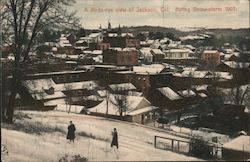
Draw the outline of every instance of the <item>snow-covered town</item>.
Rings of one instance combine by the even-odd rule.
[[[211,161],[221,160],[230,161],[246,161],[250,159],[250,77],[250,41],[249,28],[235,29],[207,29],[199,28],[185,31],[173,28],[146,25],[142,26],[128,26],[121,24],[113,24],[110,18],[93,29],[88,29],[83,26],[74,27],[70,26],[70,30],[58,26],[57,30],[46,26],[40,31],[39,25],[31,31],[25,28],[32,28],[29,21],[36,18],[25,17],[22,24],[22,16],[13,17],[16,22],[16,33],[2,38],[9,42],[2,41],[1,52],[1,162],[36,162],[53,161],[57,162],[116,161]],[[6,13],[16,5],[20,14],[29,14],[27,9],[22,12],[21,2],[9,1],[10,5],[6,8]],[[39,4],[35,2],[27,3],[23,0],[23,8],[34,5],[39,10]],[[68,24],[78,23],[68,19]],[[61,5],[68,5],[63,0]]]

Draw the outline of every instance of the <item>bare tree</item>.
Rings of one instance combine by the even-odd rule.
[[[72,28],[78,28],[79,19],[75,17],[75,13],[73,12],[69,13],[66,7],[72,5],[74,2],[74,0],[4,0],[0,2],[2,30],[1,32],[3,40],[3,43],[10,45],[14,54],[15,60],[13,64],[12,73],[12,81],[11,86],[6,115],[6,120],[8,123],[12,123],[14,110],[15,98],[17,91],[18,86],[22,77],[24,69],[27,68],[27,62],[29,58],[29,53],[35,48],[37,43],[37,39],[42,30],[46,27],[51,26],[51,28],[55,28],[60,30],[66,27]]]
[[[66,110],[67,108],[67,104],[69,107],[68,111],[67,109],[66,111],[69,113],[70,113],[72,102],[72,98],[74,95],[72,93],[73,86],[70,84],[66,84],[68,83],[64,84],[65,91],[67,92],[66,97]]]

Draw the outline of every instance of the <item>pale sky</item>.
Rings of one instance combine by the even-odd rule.
[[[169,27],[178,27],[176,28],[190,27],[223,28],[249,28],[249,0],[76,0],[76,4],[71,8],[77,11],[78,16],[81,17],[81,23],[84,28],[92,29],[99,28],[100,25],[106,29],[109,18],[112,27],[116,27],[120,24],[122,26],[138,26],[147,25]],[[119,12],[121,8],[124,12]],[[164,13],[162,9],[164,5]],[[197,8],[204,10],[197,10]],[[144,12],[145,8],[147,12]],[[143,12],[137,12],[142,10]]]

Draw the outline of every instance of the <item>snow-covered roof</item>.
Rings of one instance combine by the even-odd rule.
[[[102,34],[100,33],[92,33],[88,36],[91,38],[94,38],[100,36]]]
[[[196,96],[195,91],[194,93],[191,89],[187,89],[189,90],[177,91],[182,97],[192,97]]]
[[[154,40],[147,40],[147,42],[146,40],[147,44],[152,44],[156,41]]]
[[[56,84],[54,82],[51,78],[49,79],[44,79],[28,80],[22,81],[22,85],[27,88],[27,89],[33,98],[37,100],[52,99],[57,98],[61,98],[66,96],[60,91],[54,91],[54,93],[50,94],[51,93],[46,93],[46,90],[49,90],[50,88],[54,88]]]
[[[44,92],[45,93],[42,92],[40,93],[33,93],[31,94],[32,98],[36,99],[37,100],[45,100],[49,99],[62,98],[66,96],[61,92],[55,92],[52,94],[48,94]]]
[[[118,84],[113,84],[108,86],[114,91],[121,91],[132,90],[136,90],[136,87],[131,83],[122,83]]]
[[[221,78],[224,79],[229,80],[233,79],[233,75],[231,73],[227,72],[215,72],[215,77]],[[213,77],[212,74],[211,77]]]
[[[46,92],[43,90],[47,90],[56,85],[54,81],[50,78],[46,79],[42,79],[28,80],[22,81],[22,85],[27,88],[30,93],[41,92]]]
[[[162,94],[168,98],[168,99],[173,100],[181,99],[183,97],[181,97],[175,92],[170,88],[168,87],[164,87],[160,88],[157,88],[157,90],[159,90]]]
[[[194,52],[189,49],[182,48],[184,49],[171,49],[163,51],[166,53],[192,53]]]
[[[133,33],[121,33],[121,36],[123,37],[130,36],[128,37],[133,37],[134,36]]]
[[[82,71],[63,71],[55,72],[41,73],[31,74],[27,74],[27,76],[39,76],[48,75],[52,75],[67,74],[77,74],[82,73],[87,71],[83,70],[80,70]]]
[[[91,40],[91,38],[89,37],[80,37],[79,40]]]
[[[167,47],[171,48],[175,48],[179,45],[175,43],[171,43],[167,45],[169,46]]]
[[[119,35],[116,33],[108,33],[108,37],[117,37]]]
[[[230,67],[235,69],[236,68],[249,68],[250,67],[250,63],[248,62],[244,63],[246,62],[240,62],[230,61],[226,61],[223,63]]]
[[[55,110],[58,111],[66,112],[77,113],[81,113],[82,111],[85,107],[84,106],[76,105],[70,105],[70,109],[69,111],[69,106],[66,102],[66,99],[64,98],[62,99],[57,99],[51,100],[47,102],[44,103],[45,106],[56,106]]]
[[[86,96],[76,97],[80,99],[78,100],[82,100],[83,98],[83,100],[94,101],[102,101],[103,100],[100,96],[94,95],[88,95],[90,96]]]
[[[198,93],[199,96],[204,98],[208,96],[204,93]]]
[[[92,57],[93,60],[98,63],[102,63],[103,61],[103,56],[101,55],[99,55],[95,57]]]
[[[100,55],[104,52],[101,50],[93,50],[91,54],[96,55]]]
[[[241,151],[242,151],[250,153],[250,136],[242,135],[238,137],[229,142],[224,144],[223,147],[224,148],[232,150]]]
[[[67,58],[74,59],[78,59],[79,57],[79,55],[67,55]]]
[[[150,102],[145,98],[143,97],[133,96],[129,96],[115,95],[111,94],[109,95],[108,104],[108,114],[111,115],[119,115],[119,109],[117,105],[117,98],[124,97],[124,99],[126,103],[127,111],[125,112],[129,113],[135,110],[136,110],[150,106],[151,106]],[[88,109],[91,112],[95,113],[99,113],[106,114],[107,106],[107,98],[105,98],[100,104],[92,108]],[[125,115],[127,114],[122,114]]]
[[[180,38],[182,41],[187,40],[191,40],[200,39],[204,39],[205,37],[204,36],[192,35],[187,35],[189,36],[180,37]]]
[[[155,54],[165,54],[159,49],[152,49],[152,52]]]
[[[140,114],[141,114],[154,110],[158,109],[159,108],[154,106],[151,106],[143,108],[133,111],[129,112],[128,115],[133,116]]]
[[[129,96],[143,96],[143,93],[142,92],[130,91],[128,93]]]
[[[206,90],[207,90],[208,85],[192,85],[192,88],[196,89],[197,91]]]
[[[212,54],[218,53],[218,51],[216,50],[204,50],[203,53],[207,53]]]
[[[105,97],[107,92],[105,91],[107,90],[98,90],[97,93],[98,93],[100,97]]]
[[[143,47],[145,48],[141,48],[140,51],[144,56],[151,55],[152,55],[150,51],[151,51],[151,48],[149,48]]]
[[[206,74],[207,76],[208,71],[191,71],[185,70],[187,71],[183,71],[181,75],[184,77],[188,77],[199,78],[205,78]]]
[[[185,47],[192,50],[197,49],[191,45],[185,45]]]
[[[79,82],[63,83],[54,85],[55,91],[68,91],[75,90],[84,89],[91,90],[95,89],[98,85],[93,81],[82,81],[84,82]]]
[[[161,73],[162,71],[165,67],[164,65],[160,64],[153,64],[149,65],[135,66],[133,66],[133,71],[136,73],[141,73],[156,74]]]

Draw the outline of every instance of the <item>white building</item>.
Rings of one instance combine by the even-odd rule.
[[[166,57],[164,58],[169,59],[188,59],[192,58],[190,56],[190,54],[194,54],[192,53],[194,52],[189,49],[170,49],[165,51],[164,52]]]

